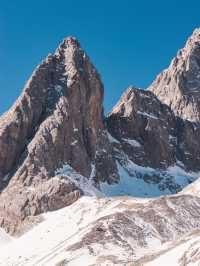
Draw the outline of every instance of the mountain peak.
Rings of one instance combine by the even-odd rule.
[[[196,28],[193,32],[190,38],[188,39],[199,40],[200,40],[200,28]]]
[[[83,56],[84,53],[82,49],[81,48],[80,41],[79,43],[78,39],[72,36],[70,36],[63,39],[63,40],[57,48],[55,53],[56,57],[60,57],[60,55],[63,60],[65,56],[66,57],[74,58],[73,60],[75,59],[73,55],[78,53],[80,55],[77,57]],[[78,57],[77,59],[79,60]]]
[[[70,46],[78,48],[80,48],[80,44],[77,38],[72,36],[68,36],[70,37],[66,37],[64,40],[65,45],[69,47]]]
[[[200,46],[200,28],[196,28],[193,32],[191,36],[188,39],[185,45],[185,47],[178,52],[177,57],[181,56],[180,55],[184,57],[184,56],[187,57],[185,56],[191,54],[195,51],[192,51],[196,48],[198,49]]]
[[[58,170],[69,166],[83,176],[90,177],[92,171],[92,175],[97,181],[99,176],[103,176],[108,179],[111,174],[110,166],[116,167],[112,159],[106,156],[102,159],[103,153],[108,154],[109,144],[107,137],[104,133],[103,108],[103,85],[96,69],[90,61],[88,56],[83,52],[77,39],[73,37],[67,37],[59,47],[54,55],[49,55],[45,61],[40,65],[36,69],[27,83],[21,95],[14,105],[0,121],[0,189],[6,187],[6,191],[18,191],[14,193],[1,192],[0,196],[0,218],[4,216],[0,221],[1,227],[7,220],[8,230],[15,231],[17,226],[21,224],[21,220],[24,216],[25,209],[21,206],[20,208],[14,206],[16,202],[12,197],[21,197],[21,201],[22,205],[26,202],[31,190],[36,201],[37,209],[37,213],[43,212],[45,207],[46,210],[59,208],[62,204],[65,206],[75,200],[83,192],[77,192],[77,186],[71,183],[67,178],[63,181],[61,176],[57,176]],[[16,223],[14,226],[9,218],[2,210],[4,202],[14,202],[6,207],[16,218]],[[41,197],[48,197],[48,201],[55,201],[52,207],[48,207],[42,206]],[[105,160],[108,165],[102,174],[102,160]],[[34,202],[28,199],[27,208],[30,209]],[[4,182],[5,178],[9,173],[9,178],[5,179],[9,182]],[[44,191],[39,190],[40,184]],[[8,193],[11,197],[8,199]],[[49,193],[50,189],[53,194]]]
[[[160,74],[152,84],[149,88],[161,101],[171,107],[171,108],[175,113],[178,117],[196,122],[200,122],[200,55],[200,28],[193,31],[193,33],[186,43],[185,47],[178,52],[176,57],[172,61],[169,67]]]
[[[80,43],[77,38],[72,36],[69,36],[65,38],[61,44],[60,47],[65,49],[69,48],[73,48],[78,49],[80,48]]]

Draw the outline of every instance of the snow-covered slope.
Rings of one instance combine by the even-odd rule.
[[[107,196],[118,196],[127,195],[137,197],[157,197],[163,195],[168,195],[176,193],[181,190],[200,176],[200,172],[185,171],[183,164],[179,160],[174,164],[170,166],[165,170],[157,169],[149,167],[142,166],[135,163],[130,159],[128,155],[121,151],[115,148],[116,155],[117,168],[120,179],[117,183],[109,184],[106,182],[101,182],[100,187],[101,191]],[[110,134],[109,140],[113,143],[117,141]],[[132,143],[135,140],[128,140]]]
[[[83,197],[70,206],[56,211],[47,213],[42,215],[43,221],[28,232],[19,238],[14,240],[9,244],[1,248],[0,259],[0,265],[5,266],[52,266],[59,265],[76,266],[80,265],[88,266],[96,265],[101,266],[110,265],[131,265],[146,256],[162,249],[162,244],[174,240],[195,229],[200,227],[200,198],[187,195],[176,195],[178,196],[163,197],[155,199],[143,199],[127,197],[98,198],[96,197]]]
[[[56,176],[62,176],[67,178],[73,182],[84,194],[86,196],[102,196],[102,194],[95,186],[93,178],[93,171],[94,165],[91,165],[91,169],[92,169],[90,178],[88,178],[78,173],[68,164],[64,164],[62,168],[57,169],[55,172]]]
[[[200,195],[200,178],[199,178],[191,184],[184,188],[181,193],[185,194]]]
[[[13,239],[12,237],[7,234],[4,230],[0,228],[0,248],[1,248],[6,245],[10,243]]]
[[[143,264],[146,266],[166,266],[170,265],[177,266],[199,266],[200,264],[200,231],[196,231],[178,241],[171,243],[166,250],[161,252],[161,255],[158,255],[156,259],[154,259],[150,262]]]
[[[126,203],[126,199],[122,200],[115,199],[107,199],[103,198],[101,199],[90,197],[82,197],[79,201],[70,206],[54,212],[50,212],[42,215],[44,221],[27,233],[18,239],[15,239],[10,245],[6,246],[1,250],[0,257],[0,265],[8,266],[31,265],[53,265],[67,258],[73,261],[66,265],[88,265],[95,262],[94,255],[90,256],[86,251],[77,258],[72,259],[71,256],[72,256],[71,252],[66,253],[67,247],[81,240],[81,235],[83,235],[92,227],[93,223],[102,217],[113,214],[117,211],[121,212],[125,209]],[[131,203],[137,203],[137,200],[132,199]],[[119,206],[124,203],[125,207]],[[114,248],[111,245],[110,248]]]

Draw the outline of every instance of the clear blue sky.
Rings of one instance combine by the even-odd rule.
[[[130,1],[126,0],[121,1],[115,0],[88,1],[74,0],[39,0],[29,1],[25,0],[9,1],[0,0],[0,113],[4,112],[13,102],[20,93],[25,82],[29,77],[32,71],[49,52],[53,52],[63,38],[70,35],[77,37],[101,74],[105,87],[105,108],[108,112],[119,98],[122,92],[130,85],[146,88],[160,71],[167,66],[177,50],[183,46],[188,36],[192,33],[193,29],[200,26],[200,2],[192,0],[188,1],[182,0],[155,1],[151,0]]]

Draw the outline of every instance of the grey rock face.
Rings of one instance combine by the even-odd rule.
[[[178,173],[172,174],[168,170],[172,166],[177,166],[187,172],[192,171],[200,171],[200,149],[198,144],[200,140],[200,124],[184,120],[176,116],[172,110],[167,105],[162,103],[151,91],[145,91],[130,87],[126,91],[108,116],[106,122],[109,134],[115,140],[111,142],[114,148],[113,156],[130,176],[136,177],[140,179],[142,178],[146,183],[158,185],[159,190],[163,191],[167,189],[173,193],[180,191],[186,185],[193,181],[193,178],[189,176],[184,181],[184,175],[183,173],[179,181],[176,181]]]
[[[175,116],[173,111],[165,104],[164,104],[151,92],[129,87],[108,116],[107,121],[107,126],[110,134],[120,142],[120,145],[114,144],[121,149],[137,164],[150,167],[164,169],[180,160],[185,166],[187,170],[200,170],[199,166],[200,162],[200,149],[198,144],[200,140],[200,124],[184,120]]]
[[[101,164],[101,149],[106,153],[110,146],[104,131],[103,116],[103,86],[99,75],[87,56],[75,38],[69,37],[61,44],[54,55],[49,55],[45,61],[37,68],[25,86],[22,94],[12,108],[0,118],[0,181],[2,187],[7,185],[0,197],[0,225],[14,232],[12,220],[18,223],[29,215],[34,215],[44,211],[56,209],[62,205],[67,205],[75,200],[80,193],[70,194],[78,189],[68,185],[60,180],[56,181],[57,191],[55,187],[54,178],[56,170],[67,163],[80,174],[89,177],[92,170],[92,164],[97,164],[94,178],[101,175],[101,167],[97,166]],[[115,169],[115,162],[110,158],[109,166],[104,172],[104,177],[109,179],[109,175],[113,178],[110,168]],[[38,188],[42,188],[43,192],[39,192]],[[31,193],[26,192],[32,187]],[[45,202],[45,208],[43,204],[43,198]]]
[[[173,142],[176,137],[175,127],[176,123],[176,119],[173,113],[169,107],[161,103],[153,93],[130,87],[128,88],[107,118],[107,124],[110,134],[120,141],[120,147],[135,163],[156,168],[164,168],[170,165],[176,161],[176,151]],[[135,145],[130,145],[132,140],[136,141]]]
[[[165,70],[160,74],[149,88],[153,92],[154,92],[161,101],[171,107],[175,114],[181,118],[190,120],[196,122],[200,122],[200,101],[199,103],[200,95],[200,33],[200,29],[196,29],[192,35],[187,42],[185,47],[178,52],[176,57],[172,61],[168,69]]]
[[[2,176],[6,175],[12,169],[21,153],[24,152],[23,161],[15,174],[16,178],[25,179],[27,184],[32,182],[32,177],[37,175],[40,179],[48,175],[52,176],[56,168],[64,162],[70,162],[72,167],[84,174],[89,176],[91,159],[95,158],[95,151],[98,135],[103,128],[103,109],[102,105],[103,91],[103,87],[98,74],[95,69],[90,63],[88,58],[81,48],[76,40],[69,38],[64,41],[58,49],[55,55],[48,57],[43,64],[38,67],[25,87],[22,95],[12,109],[1,118],[1,144],[0,149],[2,153],[1,168]]]

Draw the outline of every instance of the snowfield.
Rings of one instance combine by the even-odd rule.
[[[32,265],[38,266],[42,265],[55,266],[55,264],[60,262],[65,259],[69,259],[69,261],[66,265],[72,266],[89,265],[96,262],[95,255],[91,256],[86,250],[79,254],[77,258],[72,258],[72,252],[66,253],[66,248],[80,240],[80,235],[83,235],[89,228],[93,222],[105,216],[113,214],[117,211],[121,212],[125,210],[126,205],[118,208],[121,204],[126,203],[127,199],[100,199],[92,197],[83,197],[72,205],[57,211],[47,213],[42,215],[44,221],[22,236],[18,239],[14,239],[8,244],[1,248],[0,259],[0,265],[5,266],[34,266]],[[140,199],[132,199],[131,203],[137,203]],[[114,253],[116,251],[114,246],[110,245],[109,249],[113,249]],[[5,233],[1,234],[4,238]],[[145,200],[141,200],[141,202],[145,202]],[[118,251],[120,251],[120,247],[118,247]]]
[[[194,181],[200,176],[200,172],[187,172],[178,164],[168,167],[168,169],[164,171],[159,170],[148,167],[140,166],[129,160],[126,156],[124,164],[117,162],[117,166],[120,179],[117,183],[113,184],[101,183],[100,186],[100,191],[107,196],[119,196],[126,195],[136,197],[156,197],[164,195],[168,195],[173,194],[169,189],[170,186],[176,189],[178,184],[178,187],[183,189],[189,184],[187,183]],[[158,182],[153,179],[154,176],[160,176],[160,180]],[[145,181],[145,177],[149,176],[149,181]]]
[[[93,177],[93,164],[91,168],[92,168],[91,175],[89,179],[82,175],[81,175],[74,170],[69,164],[65,164],[62,168],[56,170],[55,173],[58,176],[65,176],[70,180],[80,189],[84,192],[84,195],[89,196],[103,196],[103,194],[95,187]]]
[[[0,261],[0,265],[5,266],[59,266],[57,265],[77,266],[81,265],[88,266],[96,265],[100,266],[113,265],[141,266],[151,262],[143,260],[154,254],[159,254],[163,249],[163,244],[173,241],[198,228],[200,229],[200,198],[189,195],[176,195],[151,199],[147,199],[128,197],[115,197],[109,198],[103,197],[83,196],[73,204],[57,211],[47,213],[42,215],[42,222],[17,239],[12,239],[3,232],[1,240],[6,237],[5,245],[1,246]],[[156,264],[148,264],[149,266],[153,265],[164,266],[164,264]],[[185,250],[189,246],[185,246]]]
[[[165,252],[159,256],[154,260],[150,262],[145,264],[145,266],[169,266],[167,265],[180,266],[184,265],[191,266],[199,266],[200,264],[200,232],[198,231],[197,231],[184,238],[178,243],[172,243]]]
[[[91,165],[92,171],[89,179],[77,173],[67,164],[55,172],[56,176],[65,176],[72,181],[86,194],[71,205],[57,211],[41,214],[41,222],[19,238],[12,238],[0,228],[0,265],[5,266],[84,266],[110,266],[115,265],[140,266],[144,265],[151,266],[182,266],[179,262],[181,257],[191,246],[193,239],[178,244],[174,247],[173,241],[196,229],[200,229],[200,212],[199,179],[182,192],[173,196],[157,196],[171,194],[168,189],[160,190],[159,184],[144,181],[142,177],[147,174],[153,176],[156,170],[149,167],[138,166],[126,158],[125,163],[116,162],[120,179],[118,183],[110,185],[104,182],[100,184],[100,191],[95,187],[93,179],[95,172],[95,166]],[[196,173],[186,173],[178,164],[168,168],[167,174],[176,177],[176,183],[181,182],[182,186],[186,185],[188,179],[196,179]],[[186,264],[192,266],[197,264]],[[200,247],[200,237],[198,241]],[[153,255],[154,260],[151,261]]]
[[[7,234],[4,230],[0,228],[0,247],[1,249],[4,245],[5,246],[10,243],[13,239],[12,237]]]
[[[165,191],[161,191],[158,186],[158,184],[152,184],[145,182],[143,178],[138,178],[136,177],[137,173],[139,173],[144,176],[147,172],[153,174],[154,170],[153,168],[139,166],[130,161],[126,168],[120,165],[120,163],[117,163],[118,171],[120,178],[119,182],[115,184],[111,184],[103,183],[100,184],[100,188],[103,193],[108,196],[113,196],[126,195],[138,197],[153,197],[163,195],[171,194],[171,193],[167,188]],[[132,176],[130,175],[130,171],[132,171]]]
[[[56,176],[65,176],[84,192],[84,196],[71,205],[57,211],[41,214],[41,222],[19,238],[12,238],[0,228],[0,265],[5,266],[83,266],[110,266],[115,265],[140,266],[144,265],[151,266],[161,266],[175,265],[180,266],[179,262],[182,255],[186,252],[193,240],[182,243],[174,248],[173,244],[167,245],[176,239],[200,227],[200,212],[199,181],[197,180],[181,193],[173,196],[157,196],[171,194],[167,188],[161,190],[158,183],[147,182],[142,178],[146,175],[153,176],[156,170],[149,167],[143,167],[135,164],[127,158],[122,162],[116,162],[120,179],[118,183],[110,185],[101,182],[99,191],[95,186],[93,179],[95,172],[95,167],[91,164],[91,174],[89,179],[77,173],[67,164],[55,172]],[[175,177],[175,183],[179,183],[184,187],[188,181],[196,178],[197,173],[187,173],[178,164],[168,168],[166,172],[167,176]],[[151,262],[151,256],[155,257],[155,253],[157,257]],[[137,145],[133,141],[131,145]],[[197,187],[194,194],[194,187]]]

